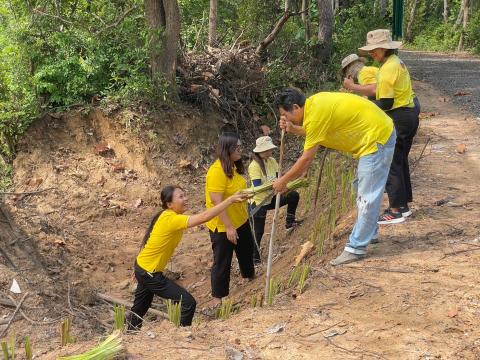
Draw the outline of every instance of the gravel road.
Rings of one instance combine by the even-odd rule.
[[[446,94],[454,97],[454,102],[463,108],[473,113],[475,116],[480,117],[480,57],[464,56],[405,51],[401,51],[400,56],[405,62],[409,68],[413,78],[430,83]],[[454,96],[460,92],[467,93],[469,95],[459,96]]]

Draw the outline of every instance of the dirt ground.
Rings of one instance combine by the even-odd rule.
[[[279,295],[271,308],[253,308],[249,305],[252,295],[263,293],[264,279],[262,267],[255,282],[246,284],[233,272],[231,297],[242,304],[240,312],[227,320],[207,321],[199,315],[190,329],[178,329],[168,322],[149,317],[140,334],[123,336],[128,359],[321,359],[480,359],[480,284],[480,221],[480,180],[480,121],[453,103],[452,97],[423,82],[417,82],[414,87],[423,105],[423,118],[411,155],[414,191],[413,215],[403,224],[381,227],[380,244],[370,246],[368,260],[332,269],[327,262],[341,251],[355,216],[352,211],[340,219],[336,234],[323,257],[311,256],[312,271],[304,293],[294,297],[288,290]],[[7,197],[0,238],[16,236],[15,244],[4,247],[19,269],[15,270],[0,256],[1,299],[6,297],[13,277],[17,278],[23,290],[29,291],[24,311],[36,320],[32,325],[24,320],[15,321],[9,331],[18,335],[32,334],[36,359],[51,359],[86,349],[111,328],[112,307],[95,299],[94,290],[132,301],[133,285],[130,279],[132,263],[145,228],[158,205],[158,189],[174,179],[180,179],[191,195],[193,211],[203,207],[203,176],[211,154],[211,138],[218,129],[218,122],[202,133],[198,132],[201,116],[178,113],[171,116],[174,139],[165,139],[158,126],[134,127],[138,118],[131,114],[112,123],[98,112],[86,118],[48,119],[28,132],[16,162],[16,192],[53,188],[37,195]],[[169,267],[175,277],[194,294],[201,308],[209,303],[209,267],[211,263],[210,243],[205,228],[188,231]],[[274,271],[288,276],[300,244],[308,238],[311,224],[309,219],[301,231],[288,236],[281,231]],[[74,334],[81,342],[59,351],[58,336],[59,318],[74,317]],[[99,155],[96,146],[108,143],[115,152]],[[0,314],[6,318],[14,308],[0,306]],[[178,166],[181,159],[191,163],[185,168]],[[460,143],[467,145],[464,153],[458,153]],[[16,228],[7,230],[3,223],[8,221]],[[189,139],[195,139],[197,145],[191,148]],[[58,320],[49,326],[40,322]],[[304,217],[311,219],[313,214],[305,213]],[[14,295],[17,302],[23,295]]]

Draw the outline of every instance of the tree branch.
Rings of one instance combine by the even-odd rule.
[[[110,29],[118,26],[130,13],[136,9],[137,9],[137,5],[135,5],[124,12],[115,22],[111,24],[106,26],[105,28],[98,30],[95,34],[97,35]]]

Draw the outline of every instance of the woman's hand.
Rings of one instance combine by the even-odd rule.
[[[249,192],[244,190],[241,190],[229,197],[231,203],[240,203],[245,201],[253,197],[253,194]]]
[[[286,120],[285,116],[280,116],[280,120],[279,124],[281,129],[285,130],[287,132],[291,132],[293,125],[291,121]]]
[[[353,90],[353,88],[355,84],[352,78],[348,77],[349,78],[344,78],[343,85],[344,88],[348,90]]]
[[[236,229],[233,227],[227,227],[226,229],[227,239],[232,243],[235,245],[237,244],[238,235]]]

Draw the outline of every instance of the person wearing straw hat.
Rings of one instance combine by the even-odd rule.
[[[408,204],[413,201],[408,158],[411,147],[419,125],[419,117],[420,107],[412,88],[412,84],[409,72],[405,64],[395,53],[396,49],[400,48],[402,43],[398,41],[392,41],[390,31],[386,29],[371,30],[367,35],[367,44],[359,49],[360,54],[368,54],[375,60],[382,63],[377,78],[375,103],[391,117],[394,123],[397,134],[394,156],[386,186],[389,202],[389,206],[379,218],[378,224],[393,224],[403,222],[411,213]]]
[[[357,220],[342,254],[330,262],[334,266],[345,264],[363,259],[367,252],[367,247],[378,235],[378,226],[377,221],[381,206],[385,187],[395,146],[396,135],[392,120],[377,106],[367,99],[354,94],[346,93],[320,92],[307,98],[299,89],[289,88],[282,91],[276,98],[276,105],[280,113],[280,127],[287,132],[306,137],[303,154],[285,174],[274,182],[273,187],[277,193],[287,192],[287,183],[299,177],[310,167],[320,146],[352,154],[353,158],[359,159],[357,171],[358,184],[357,197]]]
[[[363,57],[360,57],[356,54],[350,54],[342,60],[341,67],[342,67],[341,74],[344,78],[343,86],[346,90],[350,90],[360,95],[367,96],[370,100],[375,100],[376,79],[379,69],[374,66],[366,66],[367,59]]]
[[[254,187],[275,180],[278,176],[279,166],[274,157],[272,157],[273,150],[277,148],[273,143],[269,136],[261,136],[256,141],[256,146],[253,150],[253,159],[248,168],[249,176]],[[261,261],[259,251],[262,237],[263,237],[267,212],[269,210],[275,209],[275,197],[269,200],[270,193],[259,193],[254,196],[251,206],[251,210],[256,213],[253,216],[253,227],[255,238],[257,243],[254,249],[253,259],[255,264],[259,264]],[[296,212],[300,197],[298,191],[291,191],[286,194],[281,196],[280,207],[287,205],[287,211],[285,227],[288,230],[292,230],[303,222],[300,220],[296,220]],[[256,209],[259,205],[261,209]]]

